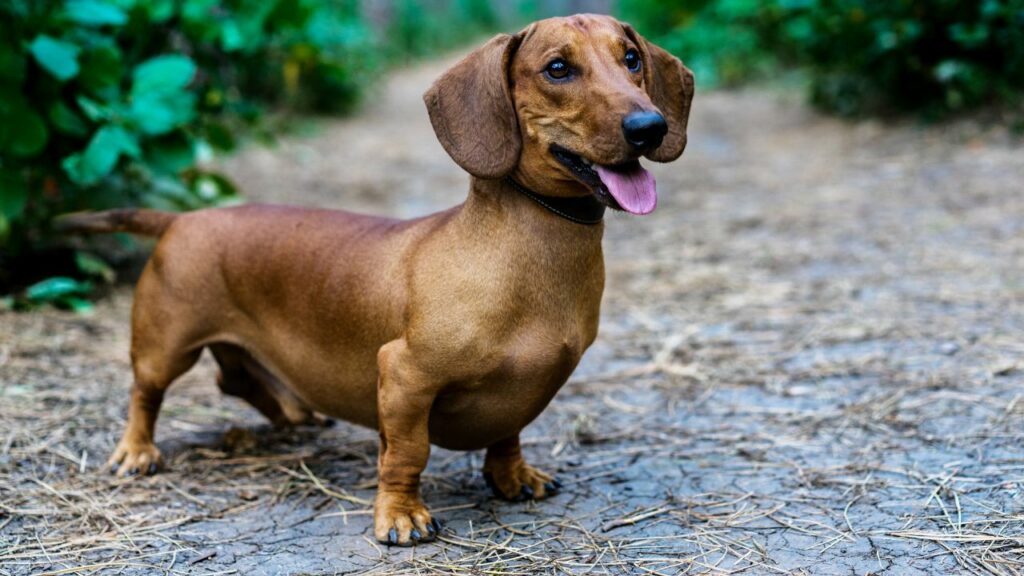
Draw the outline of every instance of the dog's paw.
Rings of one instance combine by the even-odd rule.
[[[485,481],[496,496],[510,501],[539,500],[555,495],[562,486],[557,479],[521,461],[509,467],[495,466],[483,472]]]
[[[160,452],[154,444],[133,444],[121,441],[110,458],[105,465],[111,474],[122,476],[149,475],[157,473],[162,461]]]
[[[386,545],[410,546],[420,543],[433,541],[440,532],[442,526],[432,516],[416,494],[378,492],[374,509],[374,531],[376,539]]]

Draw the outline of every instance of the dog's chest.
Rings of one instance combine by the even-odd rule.
[[[454,383],[437,398],[431,413],[430,425],[432,441],[441,446],[452,449],[477,449],[485,447],[519,431],[539,415],[572,373],[593,336],[582,331],[567,330],[560,333],[532,333],[521,335],[494,357],[494,364],[490,369],[474,378]]]
[[[596,337],[604,275],[599,242],[575,245],[563,239],[540,244],[505,237],[502,242],[462,250],[459,267],[435,267],[428,264],[414,283],[415,314],[409,331],[412,346],[431,373],[444,375],[447,383],[433,405],[430,420],[431,441],[443,447],[455,449],[479,449],[513,435],[536,418],[570,376],[583,354]],[[437,279],[443,278],[444,290],[428,290]]]

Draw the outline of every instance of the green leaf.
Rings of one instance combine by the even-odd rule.
[[[215,15],[221,2],[218,0],[191,0],[181,3],[181,17],[186,23],[208,26],[215,22]],[[237,14],[247,14],[254,11],[263,11],[258,8],[268,3],[261,0],[258,2],[245,2],[245,8]]]
[[[29,46],[29,50],[39,65],[60,81],[67,81],[76,76],[80,69],[77,59],[79,51],[78,47],[72,44],[58,40],[46,35],[38,35]]]
[[[109,125],[101,128],[97,131],[84,151],[65,158],[62,165],[66,173],[75,183],[85,186],[93,185],[112,172],[122,154],[134,157],[139,157],[140,153],[139,145],[136,137],[120,126]]]
[[[177,10],[176,4],[176,0],[148,0],[142,3],[141,8],[146,11],[149,21],[156,24],[162,23],[168,20],[174,16]],[[185,2],[186,7],[194,2]]]
[[[225,52],[230,52],[242,49],[245,45],[245,39],[237,23],[234,19],[227,19],[222,24],[220,32],[221,45]]]
[[[49,119],[54,128],[63,133],[75,136],[84,136],[88,131],[88,127],[84,120],[70,108],[62,102],[58,101],[51,108],[49,112]]]
[[[75,256],[76,267],[81,272],[86,275],[100,278],[109,284],[114,281],[116,277],[114,270],[108,264],[98,257],[90,253],[82,251],[76,251]]]
[[[19,175],[0,170],[0,214],[7,222],[19,218],[27,205],[28,195],[27,187],[23,179]]]
[[[2,115],[3,120],[6,124],[6,150],[15,156],[24,157],[30,157],[39,153],[45,146],[48,140],[48,132],[44,121],[37,113],[20,102],[10,108],[6,114]]]
[[[111,115],[110,109],[91,99],[81,96],[77,96],[76,101],[88,119],[95,121],[108,120]]]
[[[94,139],[94,145],[116,149],[121,153],[134,158],[139,157],[141,153],[137,137],[121,126],[109,125],[100,129]]]
[[[33,303],[54,302],[64,297],[75,295],[80,295],[89,293],[92,289],[92,283],[85,281],[80,281],[67,277],[52,277],[32,285],[27,288],[25,292],[25,297]]]
[[[192,121],[196,114],[195,105],[196,99],[194,94],[179,91],[167,93],[151,93],[136,96],[132,99],[128,113],[128,118],[146,135],[158,135],[167,133],[180,126],[185,125]]]
[[[110,3],[94,0],[68,0],[65,6],[65,13],[70,20],[85,26],[99,26],[108,25],[119,26],[124,24],[127,20],[127,16],[123,10]]]
[[[88,314],[94,311],[95,306],[92,302],[75,296],[67,296],[59,300],[58,304],[65,306],[74,312],[80,314]]]
[[[129,117],[142,133],[149,135],[159,135],[169,132],[175,128],[177,124],[175,112],[158,94],[144,97],[137,97],[132,100],[129,110]]]
[[[192,80],[196,71],[196,67],[192,60],[187,57],[179,55],[166,55],[153,58],[137,66],[134,71],[134,79],[132,89],[132,97],[139,97],[161,93],[175,92],[184,89]]]

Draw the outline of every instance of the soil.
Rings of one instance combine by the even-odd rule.
[[[169,468],[155,477],[117,480],[100,469],[124,426],[130,379],[128,358],[130,287],[115,288],[89,317],[50,309],[27,314],[0,313],[0,574],[541,573],[919,575],[1024,574],[1024,146],[1001,128],[971,121],[928,127],[899,122],[848,123],[816,114],[793,92],[763,88],[739,92],[699,92],[693,106],[688,151],[674,164],[653,167],[660,191],[658,211],[647,217],[609,214],[605,242],[608,275],[601,334],[570,381],[524,436],[530,462],[558,474],[566,488],[543,502],[507,503],[492,499],[479,472],[483,454],[434,450],[424,479],[423,498],[446,526],[441,542],[410,549],[388,549],[373,542],[369,506],[374,494],[376,433],[343,423],[324,429],[273,430],[247,405],[218,393],[208,357],[169,392],[156,436]],[[433,137],[420,95],[449,60],[392,73],[361,115],[318,123],[313,134],[287,138],[274,148],[250,148],[222,163],[250,199],[352,209],[404,217],[421,215],[462,201],[468,182]]]

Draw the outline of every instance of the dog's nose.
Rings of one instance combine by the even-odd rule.
[[[626,140],[633,146],[639,149],[654,149],[660,145],[668,129],[665,119],[660,113],[656,112],[644,111],[640,112],[633,112],[625,116],[622,123],[623,130]]]

